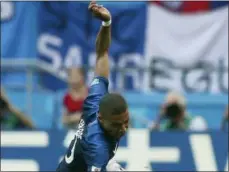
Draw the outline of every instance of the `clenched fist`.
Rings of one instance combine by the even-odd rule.
[[[101,5],[96,4],[96,2],[95,1],[91,1],[88,8],[89,10],[90,11],[91,11],[94,16],[99,19],[106,22],[110,20],[111,18],[110,12],[105,8]]]

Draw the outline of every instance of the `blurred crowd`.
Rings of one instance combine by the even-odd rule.
[[[209,128],[206,122],[203,117],[199,114],[195,115],[195,117],[193,117],[192,113],[190,113],[186,110],[187,105],[185,97],[181,94],[176,92],[169,92],[166,97],[165,101],[162,105],[160,112],[156,121],[152,124],[151,128],[152,130],[167,131],[172,131],[176,130],[183,131],[205,131]],[[222,114],[222,120],[221,129],[227,131],[228,131],[228,105],[225,111],[225,114]]]
[[[25,114],[18,109],[10,102],[8,100],[6,96],[2,87],[1,88],[0,105],[0,115],[1,125],[1,129],[33,129],[34,127],[33,123],[32,122]]]
[[[187,110],[187,100],[182,93],[175,91],[171,91],[167,93],[164,101],[161,105],[159,113],[154,121],[150,121],[150,126],[144,126],[152,131],[205,131],[209,129],[207,123],[201,114],[193,114]],[[87,86],[84,80],[84,71],[80,68],[73,68],[68,69],[68,89],[65,94],[62,100],[63,111],[62,118],[61,122],[65,129],[76,129],[82,115],[83,102],[87,95]],[[35,129],[35,128],[32,122],[28,117],[28,115],[26,115],[14,106],[7,98],[2,87],[1,86],[0,109],[1,125],[1,129]],[[222,116],[222,118],[219,130],[226,131],[228,132],[228,104],[225,108],[225,114],[217,114]],[[130,127],[133,127],[131,123],[132,120],[130,120]]]

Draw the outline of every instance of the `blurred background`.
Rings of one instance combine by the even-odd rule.
[[[121,140],[120,147],[117,153],[117,159],[125,167],[130,170],[169,171],[228,171],[228,5],[228,1],[158,1],[136,2],[103,2],[99,2],[109,9],[112,15],[112,42],[109,54],[111,63],[110,92],[120,92],[127,100],[131,116],[129,133]],[[87,9],[88,2],[8,2],[1,2],[1,87],[0,108],[1,130],[1,171],[54,171],[64,153],[80,120],[83,101],[87,94],[88,87],[93,77],[93,69],[95,62],[95,41],[101,22],[93,18]],[[134,156],[135,152],[139,157]]]

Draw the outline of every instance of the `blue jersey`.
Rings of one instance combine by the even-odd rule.
[[[83,114],[76,133],[74,138],[71,143],[65,156],[59,165],[56,171],[65,172],[75,172],[98,171],[106,171],[106,166],[109,160],[113,157],[118,146],[118,141],[111,138],[105,133],[98,120],[97,117],[99,109],[99,103],[101,99],[108,91],[108,79],[101,77],[95,77],[89,89],[89,93],[87,98],[85,99],[83,107]]]

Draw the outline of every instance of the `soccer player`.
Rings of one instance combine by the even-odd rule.
[[[89,9],[96,18],[102,20],[102,25],[98,34],[96,42],[96,52],[97,56],[95,70],[95,77],[90,86],[88,96],[84,101],[83,110],[83,114],[76,133],[69,147],[65,156],[58,166],[57,171],[62,172],[76,172],[99,171],[123,171],[120,165],[115,162],[112,158],[113,158],[118,147],[119,140],[125,133],[128,127],[129,119],[129,114],[127,104],[125,100],[120,94],[108,93],[108,84],[109,66],[108,51],[111,40],[111,31],[110,27],[111,23],[111,15],[107,9],[97,4],[94,1],[89,4]]]

